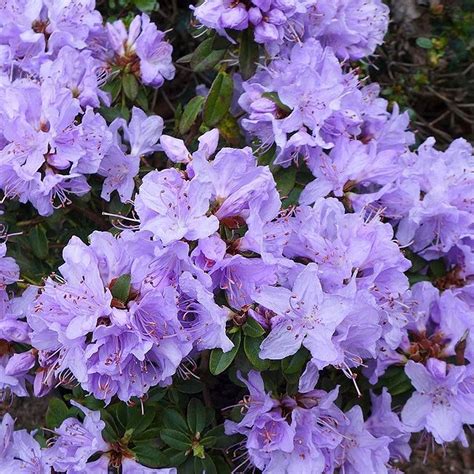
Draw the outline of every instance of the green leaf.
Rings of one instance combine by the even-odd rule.
[[[29,236],[29,241],[31,245],[31,249],[34,255],[41,260],[47,259],[49,249],[48,246],[48,241],[45,230],[42,226],[38,225],[31,229]]]
[[[122,302],[126,302],[129,296],[130,292],[131,274],[125,274],[117,278],[110,289],[113,297]]]
[[[253,318],[249,316],[247,319],[246,323],[242,327],[244,334],[250,337],[259,337],[265,334],[265,331],[261,325]]]
[[[162,428],[157,427],[153,427],[141,432],[133,435],[133,440],[135,443],[144,441],[148,440],[157,439],[160,437],[160,433]]]
[[[246,28],[241,34],[239,56],[239,60],[240,70],[242,77],[246,80],[248,79],[255,73],[257,64],[259,59],[259,48],[258,44],[254,41],[253,34],[253,30],[250,28]]]
[[[117,99],[122,89],[122,84],[118,77],[106,83],[102,88],[106,92],[110,93],[112,99],[112,103]]]
[[[192,433],[202,433],[206,425],[206,410],[204,406],[200,400],[194,398],[190,400],[187,409],[187,423]]]
[[[250,362],[257,370],[262,371],[268,369],[270,362],[269,360],[262,360],[259,355],[260,351],[260,346],[263,340],[263,337],[256,338],[252,337],[244,337],[244,350],[245,354]]]
[[[185,107],[179,125],[179,133],[182,135],[186,134],[191,128],[194,123],[201,112],[206,98],[202,96],[197,96],[192,99]]]
[[[156,410],[151,407],[146,407],[143,414],[141,407],[128,408],[127,424],[126,428],[133,431],[132,439],[134,439],[136,434],[142,433],[147,430],[153,422],[156,414]]]
[[[203,446],[208,448],[213,446],[216,444],[217,440],[215,437],[211,436],[206,436],[200,440],[200,444]]]
[[[281,363],[282,370],[284,373],[289,375],[298,373],[302,370],[306,362],[310,359],[310,355],[307,349],[301,347],[297,352],[297,353],[282,360]]]
[[[233,147],[242,147],[245,143],[242,136],[240,127],[236,118],[229,112],[221,119],[218,125],[220,135],[227,143]]]
[[[241,332],[239,331],[231,335],[231,339],[235,346],[229,351],[225,353],[220,349],[215,349],[211,351],[210,357],[209,368],[210,372],[214,375],[218,375],[223,372],[228,368],[235,358],[239,349],[241,341]]]
[[[138,85],[138,81],[134,75],[130,73],[123,74],[122,83],[122,87],[126,97],[133,101],[135,100],[138,94],[139,89]]]
[[[428,38],[424,37],[420,37],[416,39],[416,42],[417,46],[418,46],[425,49],[431,49],[433,46],[432,40]]]
[[[199,474],[203,473],[208,474],[217,474],[217,470],[212,458],[207,455],[207,456],[201,458],[199,457],[195,457],[194,460],[194,473],[199,473]]]
[[[226,449],[235,444],[243,438],[240,434],[230,435],[225,434],[224,426],[225,425],[221,424],[210,430],[205,433],[204,439],[210,437],[216,440],[212,446],[217,449]]]
[[[166,409],[163,414],[163,422],[164,426],[169,428],[178,430],[184,433],[189,432],[188,428],[187,423],[183,416],[175,410],[171,409]]]
[[[233,81],[229,74],[225,72],[220,72],[215,79],[211,87],[204,106],[203,120],[206,125],[211,128],[217,125],[225,116],[230,108],[233,91]]]
[[[174,466],[179,466],[183,464],[186,460],[187,458],[187,454],[181,451],[177,451],[171,448],[170,449],[166,449],[165,452],[169,459],[169,465]]]
[[[98,112],[103,116],[108,123],[110,123],[117,118],[122,116],[121,108],[119,106],[109,107],[104,107],[104,106],[99,108]]]
[[[46,422],[46,426],[50,429],[56,428],[60,426],[62,422],[66,419],[71,415],[67,406],[62,400],[56,398],[52,398],[49,402],[48,408],[46,414],[45,420]]]
[[[203,72],[212,69],[224,56],[226,52],[226,49],[219,49],[215,50],[213,49],[214,43],[214,38],[208,38],[201,43],[196,49],[193,54],[190,61],[190,65],[192,69],[196,72]]]
[[[303,188],[298,186],[295,186],[291,191],[288,196],[287,198],[282,200],[282,208],[285,209],[291,206],[298,204],[299,198]]]
[[[419,282],[426,281],[430,281],[430,279],[429,277],[425,275],[414,274],[410,274],[409,273],[408,278],[410,285],[413,285]]]
[[[152,12],[157,4],[156,0],[134,0],[135,5],[140,11],[145,12]]]
[[[198,380],[192,378],[188,380],[176,380],[173,385],[177,390],[183,393],[190,394],[195,394],[201,392],[204,387],[204,383]]]
[[[430,262],[429,267],[431,271],[431,272],[436,278],[440,278],[444,276],[447,272],[445,263],[443,259],[437,259],[439,260],[434,260]]]
[[[296,171],[297,173],[296,167],[292,167],[288,168],[282,169],[276,173],[275,177],[276,185],[281,197],[287,197],[295,186],[296,176]]]
[[[172,429],[162,429],[160,435],[161,439],[167,444],[171,447],[180,451],[186,451],[191,449],[192,441],[189,436],[179,431]]]
[[[151,467],[162,467],[168,465],[169,461],[167,457],[163,452],[159,450],[157,444],[154,442],[142,442],[138,443],[135,443],[135,445],[132,449],[139,463]]]
[[[213,460],[216,466],[217,472],[220,474],[231,474],[231,469],[227,462],[225,461],[223,457],[219,456],[213,456]]]

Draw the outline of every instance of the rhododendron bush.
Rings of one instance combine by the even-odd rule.
[[[407,114],[381,96],[379,86],[366,78],[371,57],[387,32],[389,10],[380,0],[206,0],[198,2],[121,2],[115,10],[91,0],[3,0],[0,4],[0,182],[1,197],[0,290],[0,391],[3,414],[0,431],[0,473],[244,473],[396,473],[410,458],[412,436],[441,445],[457,441],[467,446],[466,427],[474,422],[474,180],[474,160],[471,144],[460,138],[442,151],[433,140],[417,141]],[[50,399],[44,423],[31,432],[17,425],[9,408],[24,397]]]

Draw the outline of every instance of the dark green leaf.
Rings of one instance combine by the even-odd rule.
[[[106,83],[103,87],[104,91],[110,93],[113,102],[117,99],[122,89],[122,84],[119,78],[116,78]]]
[[[135,100],[138,94],[139,87],[138,86],[138,82],[135,76],[130,73],[125,73],[122,79],[122,87],[126,97],[133,101]]]
[[[212,459],[208,455],[203,458],[202,459],[197,457],[194,458],[194,473],[197,473],[202,474],[200,473],[209,474],[217,474],[216,466],[215,465]]]
[[[207,448],[214,446],[217,441],[217,440],[215,437],[211,436],[206,436],[200,440],[200,444]]]
[[[122,302],[126,302],[129,296],[130,292],[131,274],[125,274],[117,278],[110,289],[113,297],[118,300]]]
[[[226,436],[223,423],[205,433],[205,438],[210,437],[215,439],[213,447],[219,449],[226,449],[235,444],[242,439],[242,436],[238,434],[234,435],[227,435]]]
[[[139,443],[135,443],[133,450],[140,464],[143,464],[150,467],[162,467],[168,465],[169,461],[170,461],[167,457],[163,452],[159,450],[157,444],[154,442],[141,442]]]
[[[243,331],[245,335],[252,337],[259,337],[265,334],[265,331],[261,325],[253,318],[249,316],[246,322],[243,326]]]
[[[159,438],[160,433],[162,428],[157,427],[147,428],[146,430],[139,433],[134,433],[133,438],[133,442],[137,442]]]
[[[201,401],[195,398],[190,400],[187,409],[187,423],[192,433],[202,433],[202,432],[206,425],[206,410]]]
[[[149,426],[153,423],[156,413],[155,409],[151,407],[146,407],[143,413],[141,407],[134,407],[128,409],[127,425],[127,430],[133,430],[132,438],[134,438],[136,434],[146,431]]]
[[[245,354],[253,367],[260,371],[267,370],[271,362],[268,360],[262,360],[259,356],[260,350],[260,346],[263,340],[263,337],[254,338],[246,336],[244,339],[244,350]]]
[[[164,451],[169,459],[169,465],[174,466],[179,466],[183,464],[186,460],[188,456],[187,455],[187,454],[181,451],[177,451],[171,448]]]
[[[229,74],[225,72],[220,72],[215,79],[211,87],[204,106],[203,120],[206,125],[211,128],[217,125],[220,121],[227,113],[230,107],[233,93],[233,81]]]
[[[56,428],[60,426],[63,421],[70,416],[69,410],[66,404],[61,400],[56,398],[52,398],[49,402],[45,420],[46,422],[46,426],[50,429]]]
[[[212,350],[210,357],[209,368],[210,372],[214,375],[218,375],[226,370],[235,358],[241,343],[241,332],[239,331],[232,335],[231,339],[235,346],[229,351],[225,353],[220,349],[216,349]]]
[[[213,456],[213,460],[215,464],[218,473],[221,474],[231,474],[231,469],[227,462],[225,461],[223,457],[219,456]]]
[[[295,186],[296,176],[296,171],[297,173],[296,167],[292,167],[288,168],[285,168],[278,171],[275,176],[276,185],[281,197],[287,197]]]
[[[246,80],[248,79],[255,73],[257,64],[259,59],[259,46],[255,41],[253,37],[254,36],[252,28],[246,28],[241,34],[239,56],[239,60],[240,70],[242,77]]]
[[[184,432],[182,433],[186,433],[189,431],[188,428],[187,423],[183,416],[175,410],[171,409],[165,409],[163,416],[163,423],[165,427],[178,430]]]
[[[214,49],[214,38],[208,38],[201,43],[196,49],[193,54],[190,61],[190,65],[192,69],[196,72],[203,72],[212,69],[224,56],[227,50],[223,49]]]
[[[206,98],[202,96],[197,96],[192,99],[185,107],[179,125],[179,133],[182,135],[186,134],[191,128],[194,123],[195,123],[198,116],[201,112]]]
[[[200,392],[203,390],[204,384],[200,380],[192,379],[187,380],[178,380],[174,382],[173,386],[179,391],[183,393],[190,394],[195,394]]]
[[[48,253],[48,240],[45,231],[42,226],[37,225],[30,230],[29,236],[29,240],[31,245],[31,249],[34,255],[41,260],[47,259]]]
[[[446,267],[445,263],[443,259],[437,259],[439,260],[434,260],[430,262],[429,268],[430,268],[432,274],[437,278],[443,277],[446,273]]]
[[[99,108],[99,112],[105,119],[108,123],[110,123],[117,118],[122,116],[122,112],[120,106],[115,106],[113,107],[103,107]]]
[[[234,147],[241,147],[243,144],[243,139],[239,125],[237,120],[231,113],[227,113],[220,121],[218,125],[219,129],[220,135],[227,143]]]
[[[281,362],[282,370],[284,373],[289,375],[294,374],[301,372],[306,362],[310,359],[310,355],[306,348],[300,348],[297,353],[282,360]]]
[[[140,11],[145,12],[152,12],[157,4],[156,0],[134,0],[135,5]]]
[[[189,436],[180,431],[172,429],[162,429],[160,435],[161,439],[172,448],[182,451],[186,451],[191,448],[192,442]]]

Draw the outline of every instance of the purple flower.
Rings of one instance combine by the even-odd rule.
[[[48,463],[57,471],[73,472],[80,471],[87,468],[89,458],[94,454],[101,451],[108,451],[108,445],[103,439],[101,434],[106,424],[100,418],[100,411],[94,412],[71,400],[72,405],[80,409],[85,415],[84,420],[81,422],[75,418],[68,418],[62,422],[60,426],[55,431],[54,444],[46,450],[44,456]]]
[[[308,349],[321,368],[333,362],[337,357],[337,351],[332,341],[336,328],[344,319],[351,310],[351,300],[343,297],[328,294],[323,292],[318,275],[318,266],[310,263],[298,276],[291,291],[282,287],[263,287],[254,294],[255,301],[276,313],[276,317],[272,318],[272,328],[270,334],[262,343],[260,354],[260,358],[282,359],[295,353],[303,345]]]
[[[20,274],[20,270],[18,265],[12,257],[7,257],[6,254],[7,248],[5,243],[0,243],[0,291],[3,292],[6,286],[16,282],[19,278]]]
[[[37,301],[35,311],[28,318],[33,346],[38,349],[40,369],[36,374],[35,393],[42,395],[57,383],[69,384],[75,380],[96,397],[109,403],[114,395],[127,402],[132,396],[141,397],[156,384],[168,385],[182,362],[191,352],[218,347],[226,351],[233,347],[225,332],[228,311],[215,304],[212,292],[207,288],[211,283],[210,278],[192,264],[187,244],[178,241],[164,249],[159,242],[151,240],[148,232],[124,231],[118,239],[105,232],[96,232],[91,235],[89,247],[73,237],[63,252],[65,262],[60,268],[61,276],[47,280]],[[121,292],[115,287],[125,285]]]
[[[241,255],[235,255],[233,256],[228,256],[215,265],[210,273],[215,286],[225,291],[229,303],[234,309],[239,309],[252,303],[254,293],[260,288],[265,285],[270,285],[276,283],[275,267],[264,263],[260,258],[246,258]]]
[[[2,115],[3,119],[1,132],[4,140],[0,140],[0,186],[6,198],[17,198],[22,202],[31,201],[42,215],[50,215],[54,209],[70,203],[69,194],[83,195],[90,190],[85,174],[97,173],[101,161],[112,142],[112,136],[107,127],[104,119],[89,108],[83,111],[78,100],[74,98],[70,89],[50,80],[38,84],[32,81],[22,80],[7,85],[10,100]],[[76,119],[79,115],[82,119],[80,124]]]
[[[2,429],[1,433],[3,437],[1,443],[3,446],[7,445],[6,453],[2,457],[2,461],[0,465],[0,474],[8,474],[12,472],[19,472],[27,474],[45,474],[49,473],[51,469],[44,458],[44,453],[39,444],[30,433],[25,430],[21,430],[12,432],[13,427],[13,423],[9,415],[6,422],[6,430]],[[4,421],[2,422],[2,428],[5,428]]]
[[[247,441],[246,446],[249,451],[250,458],[257,467],[261,467],[264,463],[259,460],[259,458],[264,458],[275,451],[281,451],[285,453],[291,453],[294,448],[294,443],[295,431],[282,416],[278,411],[271,411],[259,416],[255,421],[247,436]]]
[[[390,455],[388,447],[390,442],[390,438],[386,436],[374,437],[367,429],[364,423],[362,411],[360,407],[356,405],[349,411],[345,415],[348,421],[347,425],[342,426],[341,433],[343,437],[338,453],[342,458],[341,465],[345,472],[359,473],[361,474],[369,472],[380,473],[388,473],[387,465]]]
[[[429,359],[425,366],[419,363],[408,361],[405,368],[406,373],[410,379],[416,391],[403,407],[402,414],[402,421],[410,431],[415,432],[425,429],[432,434],[436,442],[440,444],[458,439],[467,447],[467,441],[463,429],[463,423],[472,424],[474,419],[474,394],[469,391],[465,392],[460,389],[467,375],[465,366],[449,366],[443,361],[435,359]]]
[[[155,171],[146,175],[135,200],[135,209],[139,217],[141,230],[150,230],[165,245],[180,239],[195,240],[207,237],[215,232],[218,228],[217,217],[205,215],[209,211],[212,188],[209,184],[199,182],[195,180],[188,181],[175,169],[167,169],[162,171]]]
[[[118,63],[123,68],[125,63],[135,66],[138,61],[138,69],[137,74],[143,83],[157,88],[161,87],[165,80],[169,80],[173,79],[175,73],[175,69],[172,63],[172,46],[164,40],[165,35],[162,31],[158,30],[155,24],[150,22],[149,18],[145,13],[140,16],[136,16],[130,25],[128,34],[122,21],[118,20],[113,23],[108,23],[107,26],[110,45],[117,57],[111,59],[112,64]]]
[[[101,163],[98,173],[105,178],[102,190],[101,197],[109,202],[112,191],[117,191],[122,202],[126,202],[131,199],[135,186],[134,178],[137,176],[139,169],[139,157],[125,154],[120,147],[116,145],[112,145],[105,156]]]
[[[214,214],[222,223],[230,228],[236,228],[240,226],[241,220],[246,221],[256,216],[265,222],[273,219],[278,213],[281,203],[274,179],[268,167],[258,166],[250,148],[246,147],[242,150],[227,148],[220,150],[213,161],[209,162],[205,154],[200,153],[193,159],[193,171],[197,180],[201,182],[202,187],[208,183],[212,183],[212,197],[214,201]]]
[[[342,58],[359,59],[373,53],[377,45],[381,44],[388,28],[389,16],[389,8],[379,0],[338,0],[333,2],[317,3],[304,18],[304,36],[308,38],[316,38],[324,44],[332,47],[338,56]]]
[[[110,200],[111,193],[116,189],[122,202],[126,202],[131,199],[135,186],[134,179],[138,174],[141,157],[150,154],[159,149],[157,144],[163,129],[163,121],[161,117],[153,115],[148,117],[140,108],[133,107],[131,120],[128,125],[124,119],[115,119],[109,127],[114,135],[114,144],[108,150],[101,162],[98,173],[105,177],[101,197],[106,200]],[[124,138],[128,143],[128,147],[123,142],[118,131],[123,131]],[[126,152],[129,147],[129,153]]]
[[[391,460],[392,459],[409,461],[412,447],[409,446],[410,434],[397,415],[391,409],[392,398],[386,388],[384,388],[382,394],[378,396],[371,393],[371,397],[372,411],[371,415],[366,422],[366,427],[372,434],[378,438],[386,436],[391,440],[389,446]]]
[[[42,64],[40,70],[41,81],[54,83],[55,87],[62,88],[64,87],[71,90],[73,97],[78,98],[82,107],[90,106],[95,108],[100,106],[101,101],[107,105],[111,104],[107,94],[100,90],[101,81],[101,77],[103,69],[101,62],[94,58],[89,50],[84,50],[80,51],[70,46],[64,46],[58,53],[54,60],[47,61]]]

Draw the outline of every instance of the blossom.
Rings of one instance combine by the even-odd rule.
[[[141,157],[152,153],[158,149],[157,143],[163,130],[163,121],[161,117],[155,115],[147,116],[139,107],[133,107],[130,121],[128,125],[123,118],[116,118],[109,127],[114,136],[114,142],[108,149],[100,164],[98,174],[105,177],[101,197],[106,200],[110,200],[110,196],[113,191],[117,191],[122,202],[126,202],[131,199],[135,186],[134,178],[138,175]],[[121,131],[128,145],[123,142],[119,132]]]
[[[100,418],[100,412],[94,412],[71,400],[72,405],[78,408],[84,413],[85,417],[82,422],[75,418],[66,418],[54,432],[55,436],[53,445],[45,451],[45,457],[48,462],[55,470],[68,472],[72,471],[76,472],[86,468],[89,458],[98,451],[108,451],[108,445],[103,439],[101,434],[106,424]]]
[[[323,2],[313,5],[305,19],[304,36],[310,38],[317,38],[321,43],[332,47],[338,56],[342,58],[359,59],[373,53],[377,46],[381,44],[388,28],[389,16],[389,8],[379,0],[364,1],[360,0],[338,0],[334,2]]]
[[[108,61],[121,67],[128,65],[141,80],[145,84],[158,88],[162,86],[165,80],[173,79],[175,72],[171,57],[172,51],[172,46],[164,40],[165,33],[157,29],[156,25],[150,22],[148,15],[143,14],[134,18],[127,33],[125,26],[121,20],[107,24],[109,46],[116,55]]]
[[[281,359],[295,353],[303,344],[322,367],[334,361],[338,354],[332,340],[337,327],[350,311],[351,303],[350,299],[328,294],[323,292],[318,276],[318,266],[310,263],[297,277],[292,290],[281,287],[263,287],[255,293],[255,300],[263,306],[275,312],[277,316],[272,319],[272,328],[270,334],[262,343],[260,354],[260,358]]]
[[[4,119],[1,131],[3,138],[0,151],[0,167],[1,173],[0,186],[6,198],[17,198],[22,202],[31,201],[41,215],[49,215],[57,208],[70,203],[69,194],[83,195],[89,191],[86,175],[97,172],[101,161],[111,144],[112,136],[103,118],[87,107],[84,111],[70,89],[52,81],[45,81],[40,84],[30,81],[17,81],[5,87],[11,97],[0,113]],[[81,123],[76,122],[76,116],[81,116]]]
[[[61,276],[47,280],[36,302],[35,312],[28,317],[33,345],[38,349],[41,369],[36,375],[35,390],[40,394],[53,379],[66,384],[75,379],[97,398],[109,402],[116,393],[120,399],[127,401],[133,396],[142,397],[152,386],[169,383],[182,361],[193,349],[202,350],[218,347],[226,351],[232,349],[232,344],[225,334],[227,312],[215,303],[213,295],[206,287],[209,283],[192,264],[186,244],[178,243],[163,250],[158,242],[150,240],[148,233],[127,231],[117,238],[106,232],[96,232],[91,235],[90,245],[83,244],[77,237],[70,240],[63,253],[65,262],[60,268]]]
[[[207,237],[214,233],[218,227],[217,217],[206,215],[210,207],[211,189],[210,185],[193,180],[188,181],[175,169],[167,169],[162,171],[155,171],[146,175],[135,200],[135,209],[140,221],[140,228],[154,233],[165,245],[180,239],[194,240]]]
[[[391,404],[392,400],[390,395],[385,387],[379,396],[371,394],[372,411],[371,415],[366,422],[366,427],[372,434],[378,438],[382,436],[387,436],[391,440],[389,445],[390,455],[391,459],[406,460],[410,459],[411,449],[409,444],[410,434],[407,429],[396,414],[391,409]]]
[[[30,433],[24,430],[13,431],[13,420],[7,413],[3,418],[0,433],[1,439],[0,444],[3,448],[0,452],[2,460],[0,467],[0,474],[6,474],[17,471],[35,474],[45,474],[49,472],[50,468],[45,459],[44,453],[39,444]]]
[[[390,438],[386,436],[375,437],[369,432],[364,423],[361,407],[356,405],[344,414],[348,420],[347,424],[342,426],[341,432],[343,439],[338,451],[343,460],[341,463],[347,472],[362,473],[369,472],[388,473],[387,465],[390,456],[388,446],[390,442]]]
[[[425,365],[408,360],[405,371],[416,390],[402,409],[402,420],[410,431],[415,432],[425,429],[432,434],[435,440],[440,444],[458,439],[467,447],[467,441],[463,429],[463,423],[472,424],[474,415],[473,408],[473,394],[469,391],[465,392],[459,389],[467,375],[465,366],[449,366],[446,362],[435,359],[429,359]]]

